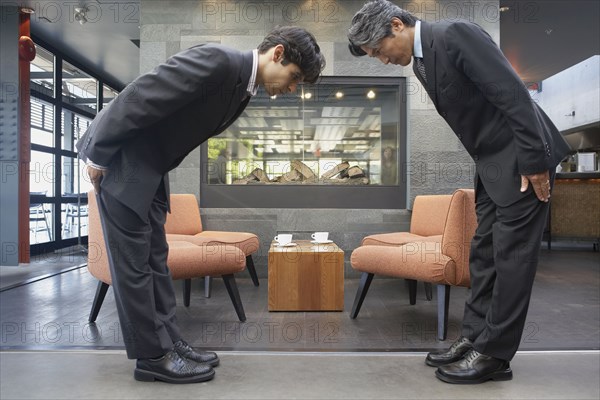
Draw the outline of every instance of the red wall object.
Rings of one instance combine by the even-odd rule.
[[[19,134],[20,142],[20,156],[19,205],[19,263],[30,263],[30,248],[29,225],[30,183],[29,178],[31,137],[30,126],[31,115],[30,102],[30,63],[35,57],[35,46],[30,38],[30,14],[21,12],[20,15],[19,38],[19,79],[20,101],[19,107],[20,113],[20,130]]]

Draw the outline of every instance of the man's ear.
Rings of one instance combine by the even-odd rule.
[[[284,46],[280,44],[279,44],[274,47],[273,56],[273,61],[277,63],[281,62],[284,58],[284,54],[285,50]]]
[[[397,29],[401,31],[404,27],[404,25],[402,21],[398,18],[393,16],[391,20],[392,30]]]

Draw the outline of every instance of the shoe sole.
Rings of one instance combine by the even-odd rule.
[[[176,378],[161,374],[156,372],[144,370],[136,368],[134,372],[134,378],[139,381],[148,382],[152,382],[157,380],[162,382],[178,384],[195,383],[203,382],[208,381],[213,379],[215,375],[215,371],[211,371],[205,374],[181,378]]]
[[[511,368],[507,369],[509,370],[497,371],[484,376],[477,379],[458,379],[450,377],[444,375],[438,371],[435,372],[437,378],[447,383],[456,384],[478,384],[483,383],[489,380],[501,381],[505,381],[512,380],[513,376]]]

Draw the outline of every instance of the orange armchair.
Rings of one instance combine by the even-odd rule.
[[[409,232],[397,232],[381,234],[376,234],[365,237],[362,241],[361,246],[373,245],[382,246],[400,246],[411,242],[428,241],[441,242],[450,203],[452,195],[421,195],[416,197],[414,201]],[[426,296],[428,300],[432,300],[432,287],[430,283],[424,282]]]
[[[234,246],[220,245],[206,242],[201,245],[196,245],[186,242],[168,241],[169,249],[167,264],[174,280],[183,279],[184,306],[188,307],[190,303],[191,278],[212,275],[221,275],[240,321],[246,321],[245,314],[235,279],[233,274],[244,270],[246,260],[243,252]],[[95,322],[109,287],[112,283],[108,257],[97,204],[94,192],[90,190],[88,197],[89,230],[88,243],[88,262],[87,266],[90,273],[99,280],[98,286],[88,321]]]
[[[437,285],[438,303],[438,339],[442,340],[446,338],[450,287],[455,286],[469,286],[469,263],[470,243],[477,225],[474,194],[474,190],[459,189],[451,196],[444,221],[443,233],[439,238],[408,234],[402,235],[410,241],[400,245],[364,245],[354,250],[351,256],[351,266],[362,273],[351,313],[352,320],[357,317],[370,285],[375,274],[404,278],[409,281],[410,304],[414,305],[416,301],[416,285],[419,280]],[[439,199],[443,204],[447,199]]]
[[[214,231],[205,231],[203,229],[198,202],[195,196],[191,194],[171,194],[170,199],[170,207],[171,211],[167,216],[165,227],[168,242],[180,241],[192,243],[198,245],[205,245],[209,243],[236,247],[243,252],[246,259],[246,265],[255,286],[259,286],[259,282],[251,255],[259,249],[259,239],[255,234],[244,232]],[[207,276],[205,283],[206,297],[210,297],[210,276]]]

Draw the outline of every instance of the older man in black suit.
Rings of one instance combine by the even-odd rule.
[[[187,154],[209,138],[225,130],[242,112],[261,84],[269,95],[294,92],[299,82],[315,82],[326,64],[314,37],[304,29],[296,27],[279,27],[270,32],[255,51],[242,52],[213,44],[196,46],[178,53],[152,71],[139,77],[99,113],[77,145],[80,157],[88,163],[88,173],[96,191],[108,249],[116,303],[128,357],[137,360],[134,377],[139,380],[160,380],[172,383],[200,382],[212,379],[219,360],[215,353],[195,351],[181,337],[175,318],[175,297],[170,273],[166,264],[168,249],[164,228],[169,197],[168,172],[178,166]]]
[[[426,23],[387,0],[377,0],[367,3],[354,17],[348,34],[350,52],[356,56],[370,55],[387,64],[409,65],[412,60],[415,74],[426,89],[437,110],[453,130],[475,162],[477,229],[471,245],[470,264],[471,289],[464,310],[462,337],[445,352],[428,354],[426,364],[439,367],[435,376],[448,383],[479,383],[490,379],[505,380],[513,378],[509,363],[519,345],[527,313],[556,166],[569,151],[568,146],[556,128],[539,106],[532,101],[524,85],[491,37],[478,25],[465,21]]]

